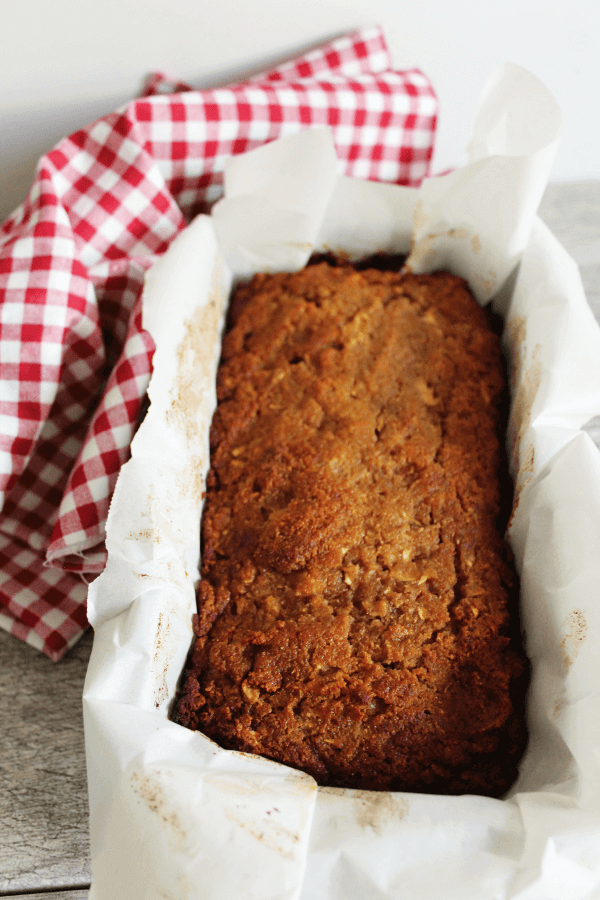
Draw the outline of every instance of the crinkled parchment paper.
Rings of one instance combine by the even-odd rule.
[[[488,85],[475,123],[471,163],[460,171],[426,182],[420,191],[339,178],[329,132],[318,128],[232,160],[226,174],[226,195],[210,216],[196,219],[149,274],[145,289],[145,324],[157,342],[148,414],[133,442],[132,457],[121,472],[108,520],[108,566],[90,590],[89,613],[96,632],[84,700],[91,807],[93,900],[201,900],[403,900],[582,899],[600,896],[600,482],[600,454],[580,426],[600,411],[600,333],[585,300],[576,266],[535,215],[558,141],[561,120],[554,101],[533,75],[507,64]],[[190,643],[198,573],[201,494],[208,465],[207,429],[215,403],[214,380],[225,307],[232,280],[260,269],[295,269],[305,263],[313,247],[343,250],[356,257],[379,250],[410,251],[409,265],[420,272],[444,266],[468,277],[481,303],[491,299],[506,320],[504,339],[514,396],[508,446],[517,494],[509,531],[521,576],[523,620],[533,673],[529,702],[530,741],[517,783],[504,800],[319,789],[309,776],[266,760],[229,751],[167,720],[168,710]]]

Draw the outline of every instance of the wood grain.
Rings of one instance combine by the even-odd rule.
[[[598,322],[600,322],[600,181],[567,184],[548,185],[539,210],[540,216],[578,265],[589,304]],[[600,416],[592,420],[584,428],[600,448]]]
[[[579,266],[588,301],[596,317],[600,322],[600,182],[585,182],[572,184],[549,185],[542,200],[539,212],[540,216]]]
[[[3,786],[0,796],[0,893],[26,891],[48,887],[80,887],[90,882],[87,787],[84,752],[81,694],[91,647],[91,633],[87,634],[60,663],[53,663],[48,658],[4,632],[0,632],[0,720],[2,724],[2,751],[0,755],[0,781]]]
[[[63,891],[47,891],[23,894],[12,894],[7,895],[0,892],[0,897],[8,897],[12,900],[88,900],[89,894],[89,887],[84,889],[79,889]]]

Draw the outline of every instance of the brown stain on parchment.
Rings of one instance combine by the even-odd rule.
[[[558,718],[560,715],[567,698],[566,691],[563,689],[560,693],[556,702],[555,705],[553,714],[554,718]]]
[[[182,494],[200,499],[204,487],[202,472],[203,460],[199,449],[203,446],[203,436],[197,413],[203,404],[204,395],[212,380],[214,363],[214,349],[219,339],[219,326],[224,299],[219,287],[214,285],[208,304],[197,309],[185,325],[184,335],[177,351],[177,375],[171,391],[171,403],[166,415],[167,423],[175,427],[183,434],[190,453],[190,462],[177,476],[178,488]]]
[[[456,227],[426,234],[415,240],[414,235],[419,226],[419,222],[422,218],[422,207],[417,204],[413,218],[413,234],[408,258],[402,272],[431,272],[441,267],[446,269],[443,252],[443,240],[447,239],[464,242],[465,254],[471,252],[476,255],[482,251],[482,240],[478,234],[472,234],[468,229]],[[472,274],[469,279],[473,289],[477,286],[487,297],[491,296],[497,283],[497,273],[490,268],[486,274]],[[437,245],[442,240],[442,253]]]
[[[541,382],[542,372],[541,351],[541,345],[537,344],[534,348],[530,365],[521,377],[512,405],[512,427],[516,443],[520,445],[530,425],[532,408]]]
[[[131,785],[134,792],[142,801],[151,813],[157,817],[167,827],[172,843],[173,849],[184,852],[188,841],[188,835],[177,812],[172,809],[169,799],[166,795],[162,785],[148,774],[141,774],[134,771],[131,775]]]
[[[166,412],[167,424],[174,427],[182,433],[190,452],[189,463],[176,477],[176,483],[182,495],[200,498],[203,490],[202,466],[204,461],[200,451],[203,435],[201,425],[198,421],[197,413],[204,400],[207,389],[213,385],[215,363],[214,352],[219,340],[219,327],[224,306],[227,298],[220,285],[220,271],[216,267],[208,302],[197,309],[184,324],[184,335],[176,351],[177,373],[171,392],[170,405]],[[160,531],[154,521],[148,527],[128,534],[127,539],[158,543],[161,539]],[[150,509],[160,507],[154,496],[154,487],[150,485],[148,497]]]
[[[524,438],[530,426],[532,410],[541,382],[542,374],[541,345],[536,343],[527,369],[523,371],[525,356],[526,332],[526,319],[521,316],[515,316],[506,323],[504,337],[505,346],[510,366],[512,403],[509,436],[511,464],[512,470],[517,473],[515,480],[515,494],[513,507],[508,526],[509,531],[522,493],[533,476],[535,456],[533,444],[524,445]]]
[[[251,836],[261,844],[284,859],[289,860],[294,860],[296,855],[292,850],[286,849],[283,844],[284,840],[289,840],[293,843],[300,843],[300,835],[289,830],[282,826],[273,828],[271,824],[263,828],[260,823],[250,823],[241,819],[228,810],[225,810],[224,813],[227,819]]]
[[[357,819],[357,824],[364,829],[370,828],[377,834],[381,834],[389,822],[403,820],[409,812],[409,805],[407,799],[391,793],[385,792],[352,791]]]
[[[570,671],[569,670],[575,661],[582,647],[587,635],[587,623],[584,614],[581,610],[573,610],[567,618],[566,627],[568,630],[560,645],[561,652],[566,671]]]
[[[203,427],[208,428],[209,422],[199,422],[198,413],[206,404],[207,394],[214,381],[215,353],[220,337],[219,330],[227,297],[222,288],[221,270],[217,263],[213,275],[213,279],[207,303],[198,307],[184,325],[184,334],[176,352],[177,372],[170,394],[170,405],[166,412],[167,425],[175,428],[183,435],[190,454],[189,464],[179,473],[177,481],[180,491],[187,496],[200,498],[203,490],[202,467]]]
[[[214,364],[214,351],[219,339],[219,327],[224,299],[218,285],[214,285],[208,304],[197,309],[185,324],[184,336],[177,350],[177,374],[171,392],[171,403],[166,415],[168,424],[178,429],[183,435],[189,449],[195,452],[188,469],[196,469],[200,459],[197,451],[202,442],[201,426],[198,421],[197,412],[202,405],[206,389],[212,380]],[[198,476],[190,478],[187,472],[188,478],[187,483],[195,495],[198,491]],[[182,476],[181,482],[183,487],[185,480]]]
[[[413,266],[424,266],[425,270],[429,271],[427,260],[430,255],[435,253],[435,245],[442,238],[448,238],[456,240],[466,240],[469,236],[468,230],[464,228],[451,228],[446,231],[431,232],[419,238],[416,242],[412,236],[408,264],[406,268],[409,271],[413,271]],[[419,214],[415,211],[415,222]],[[413,227],[413,234],[417,228]],[[477,253],[481,246],[479,241],[479,245]],[[431,257],[433,262],[434,256]]]
[[[580,651],[587,636],[587,624],[584,613],[577,609],[572,611],[566,619],[563,626],[566,633],[559,645],[561,658],[566,674],[570,670]],[[554,718],[559,717],[568,698],[566,687],[564,685],[558,695],[554,709]]]
[[[228,820],[273,852],[285,859],[292,860],[296,858],[295,845],[300,844],[308,813],[301,808],[303,814],[296,830],[287,827],[279,821],[280,816],[288,815],[272,802],[274,795],[276,804],[279,791],[260,783],[243,778],[223,778],[218,776],[213,778],[209,775],[204,778],[204,783],[213,787],[231,799],[232,806],[223,805],[223,813]],[[296,794],[316,793],[317,787],[312,779],[290,776],[283,778],[283,794],[287,795],[289,788]],[[267,801],[267,808],[264,812],[248,816],[244,801],[248,799],[255,800],[261,798]],[[251,759],[257,759],[253,754],[235,754],[245,756]]]
[[[408,815],[410,808],[408,800],[399,794],[390,792],[381,792],[355,789],[319,788],[322,793],[342,796],[346,799],[351,801],[351,807],[359,827],[365,830],[370,829],[377,835],[381,834],[389,824],[403,820]]]
[[[168,699],[167,671],[170,662],[169,643],[169,639],[171,630],[169,618],[160,612],[158,617],[157,630],[154,646],[153,666],[155,671],[160,668],[160,674],[157,680],[157,685],[154,692],[154,704],[156,708],[160,707],[162,703]],[[161,654],[165,658],[162,665],[160,663]]]
[[[518,377],[519,367],[522,361],[521,350],[524,345],[526,337],[526,319],[522,316],[515,316],[505,323],[505,338],[514,357],[512,361],[514,369],[513,385]]]
[[[142,530],[136,531],[131,531],[126,535],[126,540],[133,540],[147,542],[152,541],[156,541],[156,534],[151,528],[147,528]]]
[[[260,796],[264,790],[263,786],[259,783],[248,779],[217,776],[214,778],[209,775],[205,776],[205,784],[213,786],[222,793],[241,798],[252,798]],[[257,758],[250,754],[245,754],[248,758],[253,759]]]
[[[213,281],[207,303],[198,307],[184,324],[183,336],[176,352],[176,374],[170,393],[170,403],[166,413],[167,426],[177,429],[183,436],[188,450],[187,463],[176,475],[177,494],[189,502],[190,498],[199,503],[204,489],[203,463],[204,436],[203,427],[208,428],[210,415],[207,405],[208,393],[212,386],[216,361],[215,352],[219,342],[219,332],[223,309],[227,299],[222,287],[221,271],[217,264],[213,274]],[[167,675],[175,649],[170,638],[168,611],[159,614],[154,644],[153,665],[156,677],[154,702],[157,709],[168,698]],[[161,537],[160,521],[162,517],[177,516],[178,501],[171,502],[169,510],[162,509],[153,485],[149,485],[148,492],[151,526],[140,533],[140,538],[160,543]],[[165,576],[170,582],[180,583],[187,578],[187,574],[168,561]],[[206,407],[206,416],[198,415]],[[157,510],[160,514],[154,515],[152,510]]]
[[[377,834],[381,834],[385,827],[390,821],[403,819],[409,811],[409,804],[405,798],[386,792],[352,791],[357,819],[357,824],[364,829],[370,828]]]

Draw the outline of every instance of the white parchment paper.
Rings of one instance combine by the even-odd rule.
[[[157,342],[148,414],[133,442],[131,459],[121,472],[107,524],[108,565],[90,589],[89,614],[96,632],[84,696],[92,839],[92,900],[384,900],[509,900],[588,900],[600,896],[600,513],[600,453],[580,427],[600,410],[600,332],[587,305],[575,265],[535,214],[550,168],[560,130],[560,112],[542,84],[521,68],[506,65],[488,84],[475,125],[470,166],[415,190],[338,178],[329,132],[319,128],[232,160],[226,172],[226,195],[210,216],[196,218],[147,277],[143,320]],[[198,575],[201,495],[208,464],[207,430],[215,403],[214,380],[225,306],[232,281],[253,271],[299,268],[314,249],[344,250],[353,258],[380,250],[410,253],[408,265],[418,272],[443,267],[467,276],[482,303],[491,298],[506,320],[504,340],[513,398],[508,445],[517,493],[509,532],[521,577],[523,621],[533,674],[528,706],[530,740],[516,784],[504,800],[319,789],[309,776],[257,757],[222,750],[208,739],[168,721],[168,710],[192,637],[191,621]]]

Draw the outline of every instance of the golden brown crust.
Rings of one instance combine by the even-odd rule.
[[[233,306],[234,325],[225,337],[217,385],[219,403],[211,429],[211,464],[202,527],[203,559],[195,642],[174,717],[183,724],[203,731],[224,747],[259,753],[309,772],[322,784],[366,788],[501,794],[514,779],[525,732],[510,695],[523,690],[524,662],[511,641],[508,605],[514,581],[508,550],[498,531],[500,446],[498,438],[498,407],[504,387],[499,342],[463,281],[446,273],[416,276],[320,264],[293,274],[259,275],[237,292]]]

